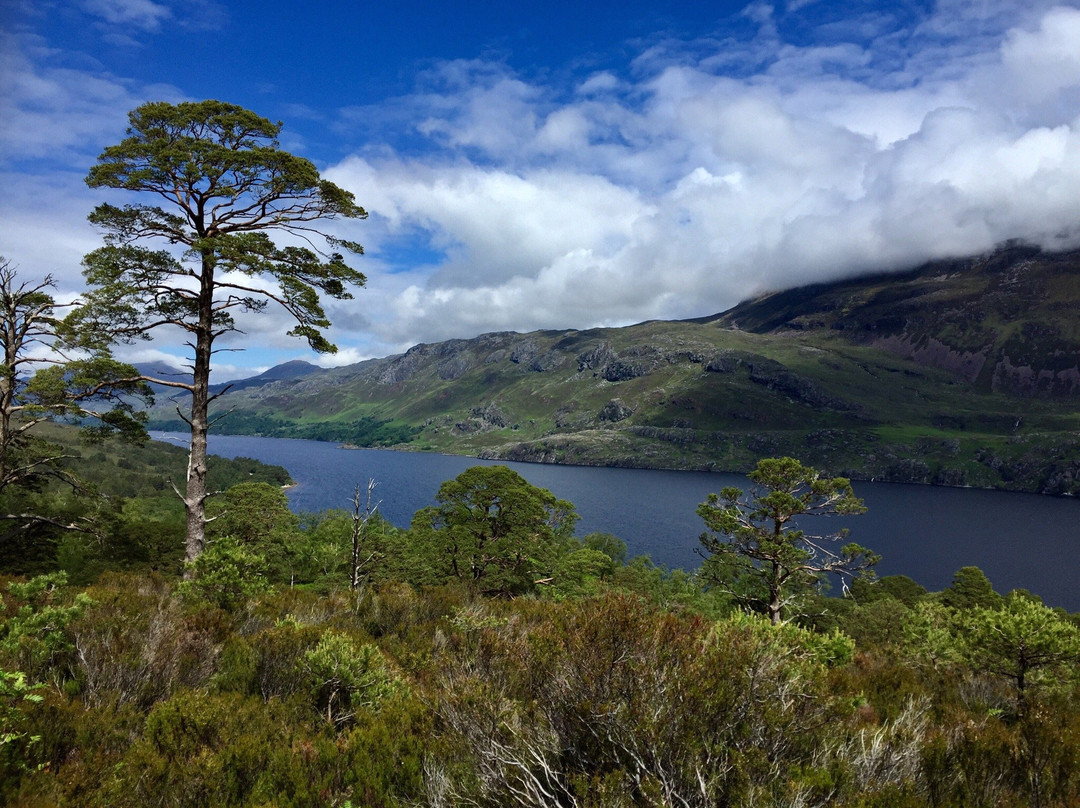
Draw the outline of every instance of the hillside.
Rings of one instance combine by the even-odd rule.
[[[69,485],[55,481],[38,490],[8,488],[2,507],[11,507],[8,513],[35,512],[68,520],[97,506],[105,509],[95,517],[97,525],[108,526],[109,539],[54,530],[39,525],[31,527],[11,521],[0,522],[0,574],[39,574],[63,566],[75,580],[88,581],[111,564],[114,568],[179,569],[183,559],[184,510],[180,497],[174,492],[173,483],[183,484],[189,456],[186,447],[151,441],[139,445],[113,438],[87,443],[73,425],[43,423],[34,428],[33,434],[64,450],[63,468],[87,484],[87,490],[73,496]],[[239,483],[259,482],[281,487],[293,483],[286,469],[245,457],[229,458],[210,456],[208,477],[211,490],[223,491]]]
[[[386,445],[526,461],[680,469],[747,470],[762,456],[789,454],[834,473],[856,478],[991,487],[1062,494],[1080,494],[1080,253],[1050,255],[1012,246],[988,256],[930,264],[899,275],[872,276],[767,295],[711,317],[679,322],[648,322],[624,328],[487,334],[471,339],[418,345],[401,355],[278,380],[226,394],[217,403],[219,410],[234,409],[220,429],[237,433],[320,438],[360,445]],[[165,401],[154,414],[156,427],[175,428]]]
[[[958,374],[981,392],[1009,392],[1023,397],[1076,396],[1080,393],[1080,320],[1076,304],[1080,295],[1080,251],[1046,256],[1034,248],[1014,247],[980,258],[932,263],[906,273],[789,290],[748,302],[704,322],[761,334],[792,330],[811,331],[834,330],[853,343],[875,347]]]

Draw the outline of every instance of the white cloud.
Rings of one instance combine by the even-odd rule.
[[[43,159],[80,167],[88,164],[87,157],[95,158],[100,144],[114,139],[126,124],[126,112],[143,100],[132,92],[132,83],[106,75],[64,66],[62,56],[52,51],[35,38],[0,34],[0,73],[4,78],[0,92],[0,147],[7,160]],[[166,91],[166,97],[177,95],[167,88],[151,87],[148,91]]]
[[[336,131],[362,126],[378,138],[327,172],[373,214],[367,222],[343,224],[342,234],[366,244],[368,255],[356,264],[370,279],[352,302],[327,302],[339,355],[318,360],[335,365],[402,350],[414,342],[469,336],[488,330],[585,327],[714,313],[767,289],[990,249],[1008,238],[1024,238],[1051,248],[1080,244],[1080,8],[1041,0],[940,0],[931,15],[912,20],[908,6],[836,22],[811,46],[783,41],[785,14],[812,21],[823,6],[804,1],[748,9],[760,32],[750,39],[654,40],[623,69],[540,78],[514,73],[505,63],[466,59],[435,66],[423,76],[415,94],[341,111]],[[78,258],[99,243],[84,216],[102,198],[81,184],[86,165],[123,130],[125,112],[149,97],[181,100],[181,91],[63,65],[40,41],[6,38],[0,46],[5,83],[0,92],[0,143],[6,162],[0,210],[0,251],[22,265],[58,272],[64,291],[79,290]],[[289,318],[272,308],[239,321],[246,334],[222,344],[250,349],[238,357],[312,358],[301,342],[285,337]],[[97,1],[99,17],[149,29],[169,19],[165,3]],[[325,110],[302,109],[303,119],[329,118]]]
[[[156,31],[163,21],[168,20],[172,15],[170,10],[166,5],[148,0],[82,0],[82,5],[87,12],[101,18],[111,25],[132,25],[147,31]]]
[[[351,158],[334,167],[333,179],[353,189],[390,230],[424,230],[447,254],[440,266],[418,269],[408,284],[374,294],[391,317],[373,319],[372,328],[391,344],[471,335],[484,330],[590,326],[713,313],[764,290],[868,270],[906,267],[927,259],[987,250],[1009,238],[1024,238],[1054,249],[1080,243],[1075,213],[1080,204],[1080,10],[1044,7],[1035,18],[991,2],[980,12],[945,4],[910,37],[922,45],[889,71],[876,66],[875,44],[801,48],[774,41],[773,11],[763,3],[747,11],[765,33],[744,50],[768,55],[764,69],[739,79],[716,70],[723,43],[695,43],[680,55],[670,41],[637,64],[646,73],[633,89],[606,72],[587,78],[573,100],[557,102],[549,89],[509,75],[504,67],[468,65],[470,80],[461,85],[462,65],[451,65],[442,93],[410,99],[430,112],[420,129],[444,146],[443,157],[406,161],[386,154]],[[977,27],[978,49],[953,36],[962,18]]]
[[[1038,104],[1052,99],[1060,93],[1067,92],[1071,103],[1062,111],[1070,115],[1075,113],[1080,87],[1080,10],[1074,8],[1058,7],[1050,10],[1043,16],[1036,30],[1011,30],[1006,38],[1001,51],[1003,66],[1013,82],[1012,92],[1022,93],[1028,102]]]
[[[345,366],[378,357],[357,348],[343,348],[339,347],[338,353],[332,354],[321,354],[314,357],[303,357],[308,361],[321,367],[325,368]]]

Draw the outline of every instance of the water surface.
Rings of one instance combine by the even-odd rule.
[[[806,531],[825,532],[844,525],[850,529],[850,538],[882,555],[878,575],[906,574],[933,591],[948,586],[955,570],[968,565],[980,566],[1000,593],[1023,587],[1041,596],[1049,604],[1080,612],[1080,500],[981,490],[880,483],[854,482],[855,493],[865,500],[869,512],[856,517],[836,518],[819,527],[808,521]],[[581,518],[577,530],[579,537],[593,531],[611,532],[627,543],[631,555],[648,554],[657,564],[692,569],[701,561],[695,551],[704,525],[694,511],[707,495],[729,485],[747,487],[750,481],[737,474],[644,470],[506,463],[531,482],[574,504]],[[298,484],[287,492],[292,509],[299,512],[350,507],[355,486],[376,479],[375,497],[384,516],[397,525],[407,527],[415,511],[432,504],[439,485],[472,465],[495,463],[461,456],[368,449],[344,449],[327,442],[257,437],[210,435],[210,452],[227,457],[245,456],[285,467]],[[187,445],[187,435],[154,432],[153,437]]]

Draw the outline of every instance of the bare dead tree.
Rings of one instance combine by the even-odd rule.
[[[57,483],[83,495],[90,492],[87,485],[63,465],[74,453],[39,436],[36,429],[45,422],[56,420],[81,423],[85,438],[96,439],[115,433],[135,442],[145,438],[144,417],[135,404],[153,401],[148,386],[128,377],[135,372],[133,367],[114,360],[106,350],[74,357],[65,353],[58,345],[62,325],[55,312],[77,303],[57,303],[51,294],[57,285],[50,274],[39,280],[22,280],[12,263],[0,255],[0,496],[16,489],[35,491],[46,485]],[[15,521],[22,530],[39,523],[66,530],[94,532],[94,526],[84,519],[74,521],[14,508],[15,513],[0,509],[0,520]]]
[[[358,589],[365,578],[369,567],[381,554],[376,550],[370,550],[368,536],[369,526],[381,502],[373,502],[373,496],[377,483],[373,478],[368,481],[366,492],[366,502],[362,502],[361,489],[360,484],[356,485],[352,501],[353,507],[352,545],[350,575],[350,588],[354,591]]]

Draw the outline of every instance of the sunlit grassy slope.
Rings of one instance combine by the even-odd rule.
[[[834,473],[852,477],[1008,488],[1062,494],[1080,491],[1080,253],[1048,255],[1016,246],[984,257],[931,264],[902,274],[866,277],[768,295],[716,316],[681,322],[648,322],[623,328],[488,334],[472,339],[417,346],[402,355],[276,381],[223,396],[218,408],[235,410],[221,425],[230,432],[322,438],[360,445],[387,445],[531,461],[665,468],[747,470],[762,456],[789,454]]]

